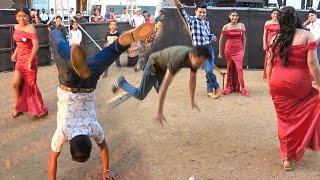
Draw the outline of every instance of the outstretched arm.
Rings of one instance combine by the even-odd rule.
[[[194,100],[196,85],[196,72],[190,71],[189,87],[190,94],[191,106],[192,109],[195,108],[199,111],[200,111],[199,107],[197,105]]]
[[[179,0],[174,0],[175,5],[180,12],[181,10],[183,17],[184,15],[185,20],[190,24],[192,23],[192,19],[190,15],[188,14],[183,6]]]
[[[103,168],[103,177],[104,175],[103,179],[112,179],[113,177],[113,175],[109,168],[109,154],[107,145],[104,139],[103,142],[97,145],[101,148],[100,149],[102,162]]]
[[[56,180],[57,164],[57,159],[60,154],[60,152],[55,152],[51,150],[50,150],[48,162],[48,180]]]
[[[167,70],[164,78],[162,83],[161,84],[159,91],[159,95],[158,110],[157,115],[155,120],[157,124],[158,124],[162,126],[163,124],[163,119],[165,122],[165,118],[163,114],[163,107],[164,101],[166,94],[168,88],[173,78],[173,75],[169,72],[171,71]]]

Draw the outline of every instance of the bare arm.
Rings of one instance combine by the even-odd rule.
[[[199,107],[197,105],[194,100],[195,95],[196,83],[196,72],[194,72],[190,71],[189,87],[190,95],[191,107],[192,109],[195,108],[199,111],[200,111]]]
[[[39,48],[39,44],[38,39],[34,39],[30,40],[32,41],[32,46],[33,44],[31,54],[29,60],[29,69],[31,69],[32,63],[32,61],[35,56],[36,55]],[[36,31],[33,25],[30,32],[31,33],[36,33]]]
[[[48,180],[56,180],[57,166],[57,159],[60,154],[60,152],[55,152],[51,150],[50,149],[48,164]]]
[[[308,20],[306,20],[302,25],[303,28],[307,28],[305,27],[311,22]]]
[[[267,48],[267,33],[266,28],[267,22],[266,22],[264,27],[263,40],[263,50],[266,50]]]
[[[245,29],[246,31],[245,26],[246,25],[242,24],[242,29],[244,30],[243,35],[243,50],[245,54],[246,46],[246,36]]]
[[[222,59],[224,58],[224,52],[226,40],[226,37],[223,33],[223,31],[226,31],[227,29],[225,24],[222,29],[219,41],[219,55],[218,57]]]
[[[101,148],[100,149],[102,162],[103,167],[103,171],[104,179],[111,178],[113,176],[110,171],[109,168],[109,156],[108,147],[105,141],[105,140],[100,144],[97,145]]]
[[[167,70],[164,78],[161,84],[159,91],[159,96],[158,109],[157,113],[156,122],[162,126],[163,125],[162,121],[165,120],[163,113],[163,107],[166,94],[168,88],[173,78],[173,75],[169,72],[171,71]]]
[[[308,50],[307,57],[307,61],[310,73],[316,83],[316,85],[319,91],[320,85],[320,70],[319,63],[317,57],[317,50],[315,49],[311,50]],[[314,37],[313,37],[310,32],[309,35],[308,42],[312,42],[315,41]]]
[[[17,53],[18,51],[18,47],[16,47],[11,57],[11,60],[14,62],[16,62]]]

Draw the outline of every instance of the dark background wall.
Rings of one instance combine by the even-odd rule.
[[[240,21],[246,25],[247,42],[244,63],[244,67],[251,68],[263,68],[264,60],[264,52],[262,48],[262,41],[263,29],[265,21],[269,19],[270,15],[271,9],[238,8],[240,16]],[[181,20],[176,9],[171,7],[165,7],[166,17],[162,35],[160,39],[150,53],[175,45],[191,45],[191,41],[188,34],[183,27]],[[5,71],[12,70],[14,66],[10,58],[15,46],[12,36],[13,30],[13,25],[0,25],[0,72]],[[207,15],[211,25],[211,30],[217,37],[219,39],[221,30],[223,26],[227,21],[228,14],[231,8],[209,8]],[[38,55],[40,59],[40,65],[46,65],[50,64],[50,51],[47,26],[45,25],[35,25],[39,40],[40,48],[38,52]],[[108,30],[108,23],[103,22],[101,23],[87,23],[81,24],[83,27],[100,46],[103,47],[105,35]],[[85,49],[89,57],[99,51],[99,50],[83,32],[82,45]],[[118,31],[120,32],[130,29],[130,27],[127,22],[118,22]],[[306,20],[307,16],[307,11],[299,11],[298,14],[302,21]],[[226,65],[224,60],[216,59],[217,66],[222,67]],[[216,58],[218,54],[218,41],[214,43],[215,53]],[[188,8],[187,11],[192,15],[194,15],[194,8]]]
[[[247,40],[245,56],[244,63],[244,67],[251,68],[263,68],[264,62],[264,52],[262,46],[262,39],[265,21],[270,19],[271,9],[238,8],[237,9],[240,15],[240,22],[244,23],[246,27],[246,32]],[[187,33],[184,28],[180,17],[176,9],[177,8],[165,7],[166,13],[166,17],[165,24],[162,37],[157,48],[152,51],[154,51],[162,49],[169,46],[178,45],[191,45],[191,41]],[[228,19],[228,13],[234,8],[208,8],[207,13],[207,18],[209,19],[211,27],[211,31],[217,36],[217,40],[214,44],[215,52],[215,56],[218,57],[218,42],[223,25],[227,23]],[[299,11],[298,14],[301,20],[305,21],[307,17],[307,11]],[[216,59],[216,64],[223,67],[226,65],[224,60]],[[186,8],[190,15],[194,15],[194,8]]]

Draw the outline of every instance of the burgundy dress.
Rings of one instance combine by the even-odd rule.
[[[272,37],[279,32],[280,28],[280,25],[278,24],[269,24],[264,27],[266,32],[267,32],[267,38],[266,45],[267,45],[265,53],[264,71],[264,73],[263,78],[265,79],[267,78],[266,73],[266,68],[268,53],[267,53],[269,48]]]
[[[47,105],[44,105],[42,97],[36,82],[38,63],[38,57],[35,56],[32,61],[32,71],[28,70],[28,62],[31,54],[32,48],[32,39],[37,39],[36,33],[30,33],[20,30],[15,30],[13,37],[16,43],[18,48],[16,61],[15,70],[20,72],[22,77],[22,81],[20,89],[21,94],[20,95],[17,103],[15,109],[18,112],[27,112],[31,116],[40,116],[48,112]]]
[[[222,31],[222,32],[227,38],[227,39],[224,52],[225,52],[226,59],[227,63],[227,77],[226,86],[223,91],[223,94],[228,94],[232,92],[232,91],[236,91],[241,92],[245,96],[249,96],[249,92],[245,89],[243,73],[243,60],[244,56],[243,39],[245,32],[245,30],[241,29],[228,29],[230,30]]]
[[[278,126],[278,133],[280,144],[280,148],[281,156],[290,160],[300,161],[301,160],[306,148],[318,151],[320,150],[320,104],[319,91],[312,87],[312,79],[308,68],[307,59],[307,51],[316,49],[316,43],[314,42],[309,44],[292,46],[289,50],[288,55],[288,66],[283,67],[280,57],[276,55],[274,66],[272,69],[269,85],[270,92],[273,100],[277,116]]]

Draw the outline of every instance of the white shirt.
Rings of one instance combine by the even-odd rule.
[[[316,40],[318,40],[320,37],[320,20],[318,19],[317,19],[313,22],[310,23],[305,27],[310,30],[311,34],[312,33]]]
[[[86,135],[94,138],[97,144],[100,144],[104,141],[105,137],[104,131],[98,122],[97,119],[94,103],[95,92],[87,93],[76,93],[68,92],[63,90],[59,87],[57,91],[58,100],[57,107],[58,105],[57,120],[57,127],[55,132],[52,138],[51,145],[51,150],[55,152],[61,152],[62,147],[65,142],[69,141],[76,136],[81,135]]]
[[[40,17],[41,21],[48,21],[48,15],[45,13],[40,13]]]
[[[50,12],[49,16],[49,20],[52,20],[55,16],[55,14],[51,14]]]
[[[72,30],[70,30],[69,35],[69,43],[70,45],[75,44],[76,44],[80,45],[82,38],[82,34],[80,30],[78,28],[76,31]]]
[[[130,19],[130,14],[126,13],[128,14],[121,14],[119,21],[129,21]]]
[[[133,27],[137,27],[144,23],[145,23],[145,19],[142,15],[138,16],[137,15],[133,15],[131,18],[132,24]]]

